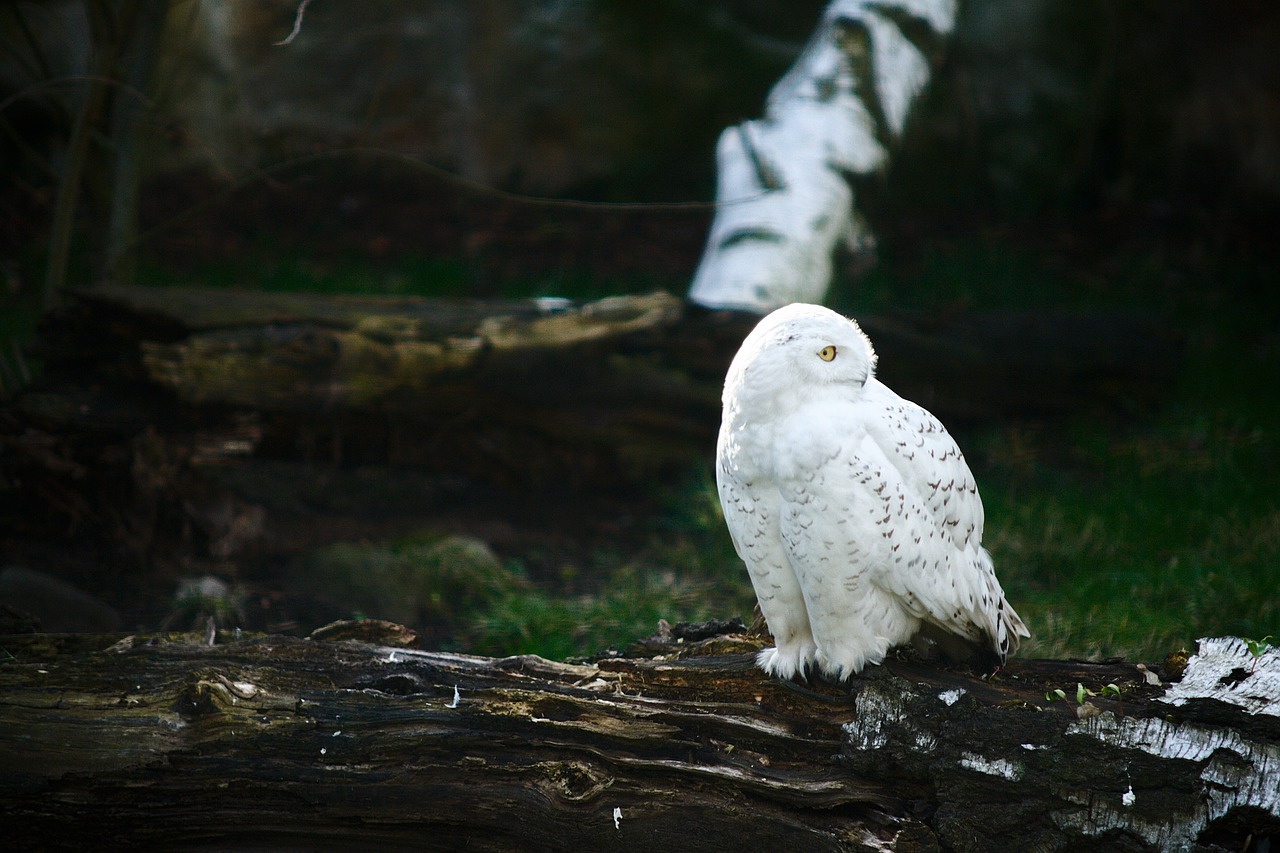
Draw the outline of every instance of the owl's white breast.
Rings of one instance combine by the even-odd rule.
[[[829,463],[836,455],[861,442],[866,436],[865,407],[854,399],[854,389],[820,388],[784,392],[767,401],[747,395],[731,410],[727,410],[720,437],[721,454],[730,453],[735,467],[749,481],[780,483],[799,477],[809,476]]]

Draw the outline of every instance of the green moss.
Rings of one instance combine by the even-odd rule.
[[[362,543],[338,543],[312,554],[294,571],[293,587],[335,606],[366,617],[385,619],[407,625],[463,624],[473,613],[493,606],[508,596],[526,592],[530,585],[519,570],[502,564],[485,544],[468,538],[452,536],[431,541],[390,544]]]

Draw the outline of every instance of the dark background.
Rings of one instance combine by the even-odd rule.
[[[686,0],[460,0],[310,4],[293,41],[294,1],[217,4],[52,0],[4,4],[0,17],[0,401],[7,405],[42,381],[36,322],[64,287],[106,281],[426,296],[602,295],[688,288],[712,214],[715,139],[726,127],[761,115],[768,90],[800,52],[825,4]],[[1028,417],[954,424],[1004,533],[1010,571],[1022,572],[1046,652],[1134,649],[1087,616],[1055,640],[1051,606],[1063,585],[1082,590],[1101,554],[1120,579],[1089,594],[1112,602],[1173,576],[1177,587],[1156,602],[1176,616],[1204,601],[1202,618],[1152,636],[1192,637],[1213,617],[1252,612],[1217,629],[1264,633],[1276,613],[1274,463],[1280,316],[1276,287],[1280,183],[1280,11],[1273,3],[972,0],[961,5],[955,34],[936,46],[933,75],[883,173],[855,178],[856,204],[879,239],[878,262],[839,265],[829,303],[850,313],[1124,309],[1164,321],[1188,345],[1163,398],[1140,406],[1087,405],[1078,420]],[[694,489],[621,506],[593,501],[561,519],[519,494],[479,505],[465,529],[526,566],[538,587],[579,595],[600,589],[585,579],[602,564],[629,565],[626,553],[653,553],[651,535],[698,527],[689,551],[725,548],[717,520],[691,522]],[[181,576],[201,567],[169,564],[122,585],[127,561],[68,522],[65,506],[33,504],[12,475],[0,482],[0,558],[71,578],[140,623],[158,624]],[[1199,566],[1156,524],[1118,545],[1053,561],[1054,536],[1087,543],[1091,529],[1122,530],[1144,481],[1162,484],[1152,511],[1172,528],[1196,530],[1216,515],[1236,526],[1251,568]],[[1067,520],[1017,515],[1038,494],[1072,494]],[[1241,598],[1213,605],[1214,572],[1243,577]],[[136,228],[112,233],[112,217],[136,191]],[[1093,522],[1091,500],[1112,479],[1121,496]],[[261,586],[289,567],[274,563],[240,575]],[[6,436],[22,436],[23,422],[7,413]],[[1222,503],[1238,492],[1248,510]]]

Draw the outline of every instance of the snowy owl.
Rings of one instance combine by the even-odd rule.
[[[890,648],[913,639],[922,629],[988,646],[1003,660],[1030,632],[1006,600],[982,541],[983,509],[975,481],[955,441],[928,411],[896,394],[874,377],[875,356],[870,342],[855,322],[819,305],[790,304],[765,316],[746,338],[728,370],[723,393],[723,418],[717,446],[716,479],[725,518],[738,555],[744,560],[776,646],[760,652],[758,663],[767,673],[786,680],[815,666],[829,678],[843,679],[884,658]]]

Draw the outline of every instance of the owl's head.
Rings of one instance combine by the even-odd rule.
[[[822,306],[800,303],[794,303],[778,309],[763,318],[744,341],[730,367],[726,382],[726,396],[733,385],[735,393],[750,387],[777,392],[790,388],[801,391],[819,386],[841,386],[860,389],[874,373],[876,357],[870,341],[854,321]]]

